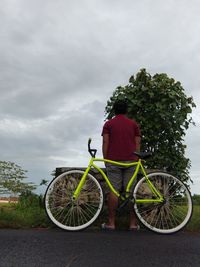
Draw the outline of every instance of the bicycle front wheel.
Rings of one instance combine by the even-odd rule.
[[[187,187],[178,178],[166,173],[159,172],[155,173],[147,174],[150,181],[163,197],[164,201],[161,203],[152,202],[146,203],[137,202],[137,200],[148,199],[155,199],[155,196],[152,192],[144,176],[136,185],[134,189],[134,194],[135,202],[134,206],[135,212],[137,216],[144,226],[153,231],[158,233],[165,234],[169,234],[174,233],[182,229],[189,221],[191,217],[192,213],[192,200],[191,195]]]
[[[100,213],[103,205],[103,193],[100,185],[98,181],[90,174],[87,175],[85,182],[82,188],[77,200],[73,200],[73,194],[79,183],[84,173],[85,172],[77,170],[73,170],[64,173],[57,177],[51,182],[46,191],[45,198],[45,208],[48,215],[52,222],[59,227],[65,230],[74,231],[81,230],[87,227],[93,223],[96,219]]]

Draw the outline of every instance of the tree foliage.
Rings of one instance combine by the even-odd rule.
[[[141,150],[146,151],[151,151],[153,154],[152,158],[147,161],[147,167],[155,169],[164,169],[181,178],[182,181],[188,181],[189,177],[190,160],[185,157],[185,152],[184,137],[188,128],[191,123],[194,123],[191,116],[192,110],[195,105],[192,97],[187,97],[180,82],[168,77],[166,73],[156,74],[152,76],[144,69],[141,69],[135,76],[131,76],[127,85],[117,87],[113,94],[107,103],[106,110],[106,118],[109,119],[114,116],[113,107],[113,103],[117,100],[122,99],[126,99],[128,104],[128,116],[135,119],[140,125],[142,133],[142,137]]]
[[[26,173],[27,171],[22,169],[21,167],[12,162],[0,161],[0,193],[3,194],[13,194],[15,195],[27,190],[33,190],[37,187],[34,184],[26,182],[25,184],[24,179],[28,178],[26,177]]]

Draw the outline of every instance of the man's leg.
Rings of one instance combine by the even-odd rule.
[[[130,219],[129,228],[132,229],[137,229],[137,222],[135,213],[131,208],[130,213]]]
[[[131,202],[129,206],[130,211],[130,215],[129,226],[130,229],[136,229],[137,227],[137,220],[134,210],[133,205]],[[129,167],[131,168],[125,168],[123,171],[123,175],[124,187],[125,189],[130,179],[133,175],[135,168],[136,167]],[[134,186],[136,182],[136,181],[135,179],[134,183],[131,188],[131,193],[133,190]]]
[[[108,222],[107,226],[113,228],[115,228],[115,220],[116,210],[118,206],[118,198],[114,193],[110,192],[108,195],[108,214],[109,212]]]
[[[118,166],[107,163],[106,165],[106,169],[107,175],[112,185],[115,189],[117,191],[119,191],[121,189],[122,183],[122,174],[121,170]],[[108,194],[107,202],[108,210],[108,223],[103,225],[106,227],[113,228],[115,228],[115,222],[116,210],[118,206],[118,198],[114,193],[110,191]]]

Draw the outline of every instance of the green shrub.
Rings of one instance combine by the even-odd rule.
[[[46,214],[43,203],[43,196],[41,195],[34,194],[33,192],[29,191],[24,191],[20,196],[17,204],[10,203],[4,204],[0,204],[0,227],[3,228],[22,228],[43,227],[48,227],[52,226],[52,225]]]
[[[192,198],[193,202],[193,205],[200,205],[200,195],[194,194]]]
[[[19,200],[17,206],[17,207],[22,209],[27,208],[31,208],[29,207],[34,208],[32,207],[42,208],[44,207],[43,202],[43,197],[42,195],[38,195],[30,191],[25,191],[20,195]]]
[[[188,231],[199,232],[200,232],[200,206],[198,205],[194,205],[193,208],[193,214],[190,221],[187,226],[186,228]]]

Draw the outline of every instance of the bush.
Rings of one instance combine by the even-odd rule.
[[[41,195],[34,194],[33,192],[29,191],[24,191],[20,196],[17,204],[11,203],[0,205],[0,228],[21,228],[50,227],[52,226],[52,224],[48,218],[45,211],[43,203],[43,196]]]
[[[200,195],[194,194],[192,198],[194,206],[195,205],[200,205]]]
[[[19,198],[19,200],[17,206],[19,208],[23,208],[21,209],[28,208],[33,208],[35,207],[44,208],[43,200],[43,196],[42,195],[38,195],[32,192],[27,190],[22,193],[21,194]]]

